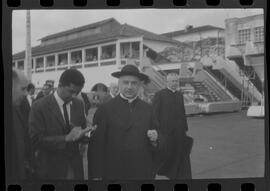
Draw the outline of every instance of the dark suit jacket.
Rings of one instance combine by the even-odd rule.
[[[13,106],[12,113],[13,124],[11,128],[11,133],[9,137],[12,140],[10,142],[11,144],[6,152],[7,152],[6,164],[7,178],[9,178],[17,180],[26,179],[26,170],[25,161],[26,163],[25,154],[25,129],[23,126],[22,117],[19,106]]]
[[[31,108],[31,107],[28,101],[26,95],[22,100],[19,107],[22,119],[22,125],[24,129],[25,139],[25,157],[29,163],[30,166],[33,167],[33,159],[34,155],[33,151],[32,146],[30,143],[30,140],[28,132],[29,130],[29,115]]]
[[[119,96],[117,96],[106,103],[101,105],[96,112],[93,120],[93,124],[97,124],[97,128],[90,139],[88,150],[88,168],[89,178],[99,178],[116,180],[131,179],[135,180],[142,179],[153,179],[152,164],[154,151],[155,149],[152,145],[147,136],[147,130],[155,128],[151,117],[152,113],[151,107],[146,103],[138,98],[130,104]]]
[[[153,102],[154,117],[159,127],[161,135],[163,136],[163,140],[162,151],[160,155],[160,162],[161,162],[158,173],[159,175],[163,175],[168,177],[171,179],[191,179],[191,173],[190,158],[189,156],[193,141],[191,137],[187,137],[186,133],[188,129],[188,126],[185,114],[185,109],[184,104],[183,97],[182,93],[178,91],[174,93],[166,88],[156,93],[154,97]]]
[[[37,100],[44,97],[45,96],[43,92],[44,91],[40,91],[37,95],[35,100]]]
[[[30,113],[29,123],[30,127],[29,132],[33,147],[38,153],[36,157],[37,165],[37,172],[41,179],[65,179],[67,174],[68,169],[68,165],[71,165],[75,172],[75,179],[83,179],[83,172],[82,159],[79,153],[78,142],[74,142],[70,143],[65,142],[65,135],[71,131],[66,126],[62,115],[59,107],[55,98],[53,94],[52,94],[35,102],[32,106]],[[82,101],[78,99],[74,98],[72,101],[71,110],[71,117],[70,121],[76,126],[86,127],[86,121],[84,113],[84,107]]]
[[[29,114],[31,109],[31,107],[28,101],[26,95],[22,100],[22,102],[20,104],[20,109],[23,116],[23,122],[26,127],[28,127],[29,118]]]

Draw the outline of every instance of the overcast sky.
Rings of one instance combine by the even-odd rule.
[[[33,47],[40,43],[39,39],[45,36],[66,30],[85,25],[113,17],[122,24],[126,23],[158,34],[178,30],[184,29],[186,25],[193,25],[194,27],[204,25],[212,25],[225,28],[224,20],[228,18],[237,17],[242,17],[259,14],[263,14],[263,9],[169,9],[136,9],[130,10],[31,10],[31,43]],[[26,10],[13,11],[12,25],[12,29],[13,40],[12,38],[13,53],[21,51],[25,49],[25,41]]]

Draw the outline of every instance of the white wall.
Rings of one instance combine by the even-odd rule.
[[[111,82],[117,82],[117,78],[112,77],[111,74],[112,72],[119,71],[118,67],[117,65],[113,65],[111,66],[106,66],[94,67],[79,69],[81,71],[85,78],[85,85],[83,89],[83,91],[89,92],[96,83],[103,83],[108,86],[109,86]],[[55,88],[56,86],[57,88],[59,79],[64,70],[60,70],[62,71],[45,72],[39,73],[33,73],[32,77],[32,81],[35,85],[37,87],[42,87],[46,80],[54,80],[55,82]]]

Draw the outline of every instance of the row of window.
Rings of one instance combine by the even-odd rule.
[[[85,62],[85,63],[89,62],[94,64],[98,62],[99,59],[102,63],[107,63],[104,61],[111,59],[115,59],[116,57],[116,44],[114,44],[110,45],[102,46],[100,50],[101,50],[100,55],[98,53],[99,50],[98,47],[89,48],[84,50],[82,50],[72,51],[70,54],[70,64],[73,65],[79,65]],[[56,66],[66,66],[69,64],[68,61],[68,53],[66,52],[67,53],[62,53],[40,57],[34,58],[35,60],[35,69],[36,71],[44,68],[52,68]],[[126,58],[139,59],[140,55],[139,53],[140,51],[139,46],[140,48],[140,42],[128,42],[126,43],[120,43],[120,58]],[[24,61],[22,60],[17,62],[17,68],[23,70],[24,68]],[[32,58],[32,70],[34,67],[34,63]],[[15,62],[14,61],[13,66],[15,66]],[[84,59],[83,56],[83,52],[84,51]]]
[[[264,42],[264,28],[263,26],[261,27],[256,27],[252,30],[254,31],[253,34],[251,29],[243,29],[238,31],[238,36],[239,44],[243,44],[248,41],[251,41],[251,35],[254,34],[254,42]]]

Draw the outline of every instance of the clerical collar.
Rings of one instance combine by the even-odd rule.
[[[169,87],[166,88],[168,89],[174,93],[178,91],[176,90],[174,90]]]
[[[132,103],[133,101],[137,99],[138,96],[135,97],[131,99],[125,97],[124,95],[120,93],[120,97],[123,99],[128,101],[128,103]]]

